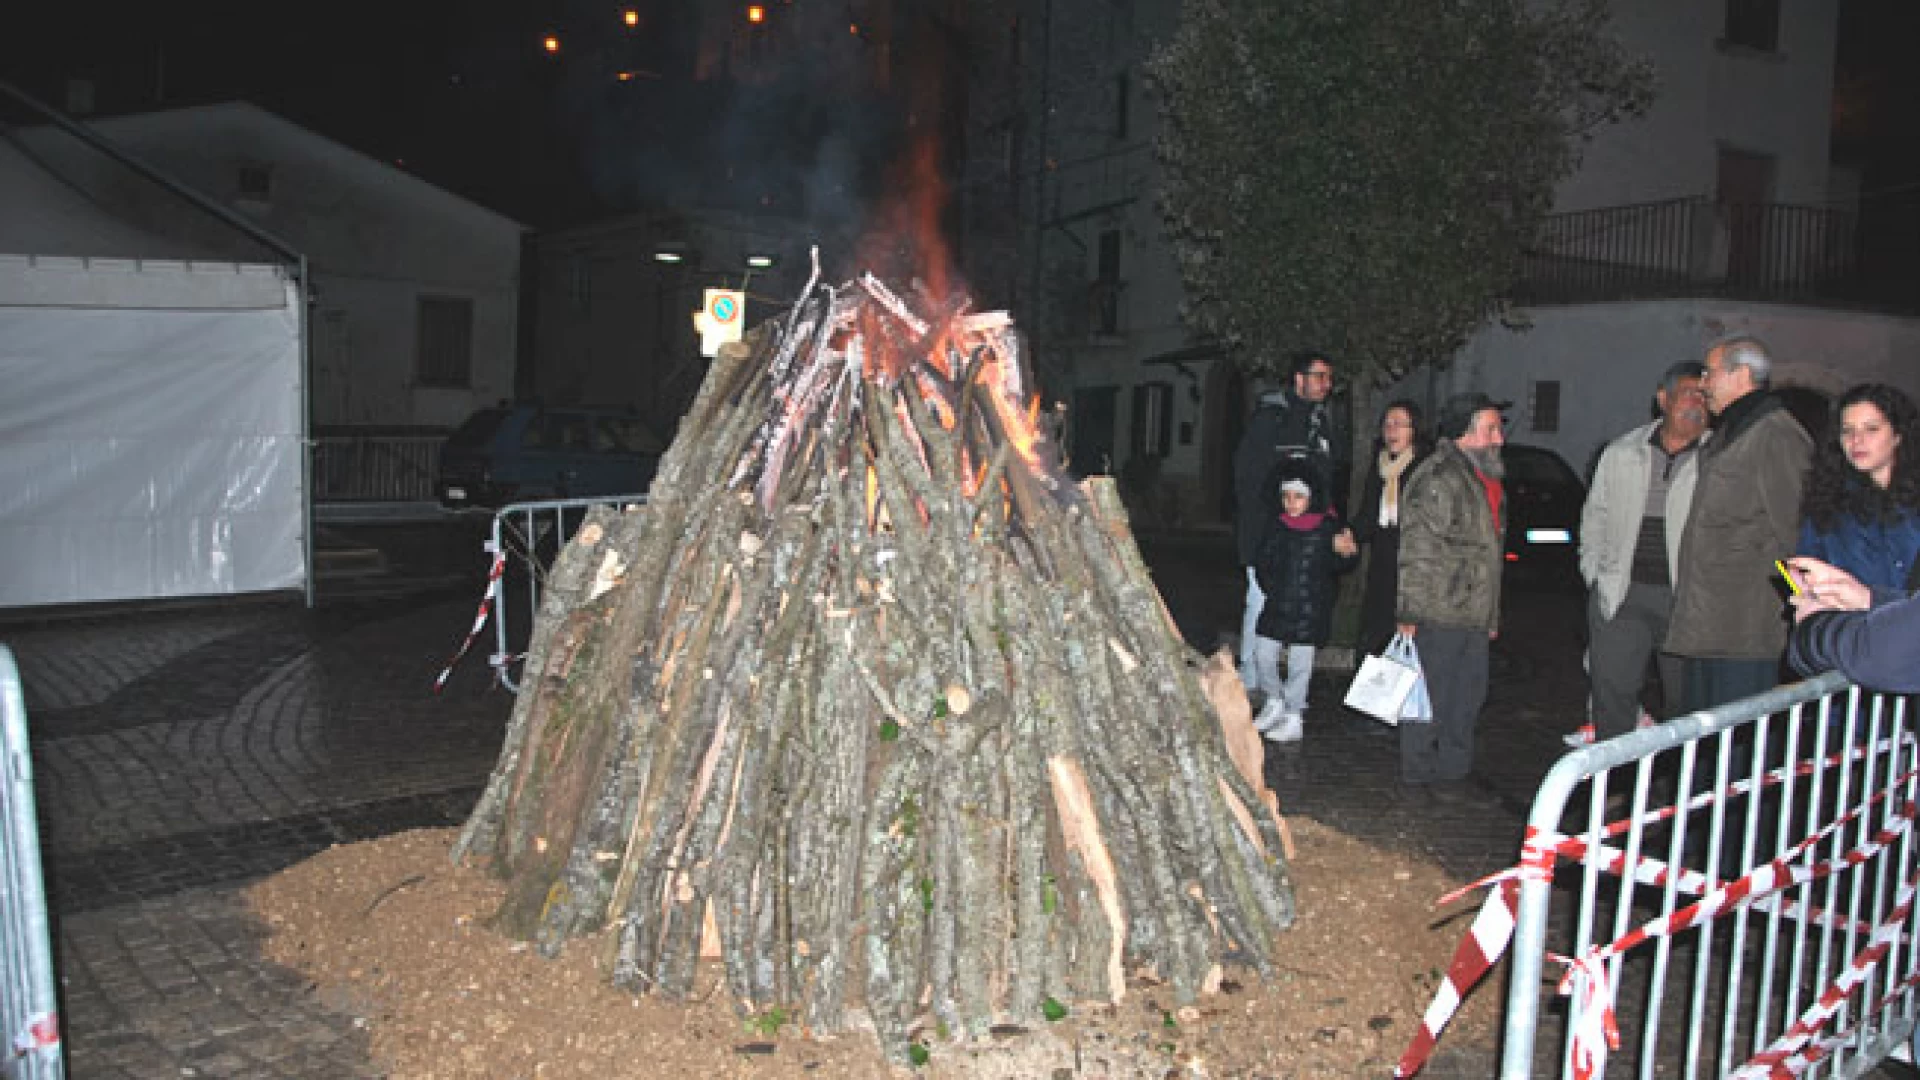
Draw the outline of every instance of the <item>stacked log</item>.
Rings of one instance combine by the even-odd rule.
[[[1120,1001],[1131,975],[1152,973],[1186,1002],[1215,986],[1230,963],[1268,973],[1294,910],[1279,818],[1253,767],[1237,769],[1198,670],[1150,580],[1110,483],[1070,481],[1042,424],[1020,340],[1009,317],[920,295],[911,304],[870,275],[833,288],[815,279],[789,313],[721,351],[661,465],[644,508],[593,514],[552,567],[501,757],[455,853],[487,861],[509,885],[496,925],[551,955],[584,934],[604,943],[615,985],[679,998],[692,994],[705,957],[743,1011],[782,1010],[823,1034],[870,1024],[898,1060],[925,1031],[979,1037],[993,1024],[1037,1020],[1074,1001]]]

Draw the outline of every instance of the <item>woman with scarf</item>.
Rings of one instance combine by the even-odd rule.
[[[1395,617],[1400,538],[1399,514],[1401,493],[1412,470],[1431,451],[1431,441],[1422,426],[1421,410],[1411,400],[1397,399],[1387,405],[1382,417],[1374,464],[1368,475],[1361,502],[1351,524],[1357,540],[1369,548],[1361,615],[1360,645],[1364,653],[1380,653],[1396,631]]]

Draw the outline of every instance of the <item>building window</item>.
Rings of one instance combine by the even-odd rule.
[[[1134,389],[1130,444],[1133,455],[1138,458],[1162,458],[1169,454],[1171,447],[1173,389],[1170,383],[1155,382],[1137,385]]]
[[[1559,431],[1561,384],[1558,380],[1539,380],[1532,384],[1530,405],[1531,431],[1535,433],[1555,433]]]
[[[1106,230],[1100,234],[1096,277],[1092,287],[1090,331],[1097,335],[1111,336],[1117,334],[1121,287],[1120,273],[1122,236],[1119,230]]]
[[[464,389],[470,387],[473,308],[471,299],[421,296],[417,301],[417,386]]]
[[[569,256],[567,269],[568,293],[572,305],[577,312],[584,314],[591,314],[591,292],[592,286],[590,265],[587,257],[581,253]]]
[[[252,164],[239,166],[236,173],[236,190],[239,197],[254,200],[265,201],[271,199],[272,177],[272,166]]]
[[[1723,40],[1725,44],[1744,47],[1766,52],[1778,51],[1780,0],[1726,0]]]

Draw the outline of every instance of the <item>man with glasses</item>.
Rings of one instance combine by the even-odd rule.
[[[1802,490],[1812,451],[1811,439],[1769,387],[1772,359],[1765,345],[1751,336],[1733,336],[1714,343],[1706,353],[1702,382],[1707,406],[1716,419],[1713,436],[1698,452],[1698,478],[1681,545],[1674,604],[1665,649],[1684,659],[1684,711],[1698,711],[1760,693],[1776,686],[1788,629],[1774,562],[1793,553],[1798,539]]]
[[[1244,685],[1253,690],[1256,624],[1266,599],[1253,570],[1262,542],[1277,520],[1279,509],[1279,475],[1282,464],[1299,463],[1310,469],[1316,490],[1325,492],[1334,512],[1343,517],[1347,500],[1348,463],[1351,453],[1350,437],[1339,427],[1327,403],[1333,384],[1333,367],[1322,353],[1303,353],[1292,361],[1289,389],[1263,395],[1234,454],[1236,546],[1248,587],[1240,637],[1240,671]],[[1342,529],[1334,543],[1341,555],[1353,555],[1358,549],[1350,529]]]
[[[1582,513],[1580,539],[1580,572],[1589,590],[1588,619],[1589,723],[1566,740],[1577,746],[1627,733],[1643,715],[1640,698],[1648,663],[1667,634],[1679,564],[1681,535],[1691,506],[1696,477],[1696,452],[1709,424],[1698,362],[1682,361],[1667,368],[1654,395],[1660,418],[1638,426],[1608,444],[1600,456]],[[1663,712],[1670,713],[1680,705],[1683,687],[1679,659],[1659,652]]]

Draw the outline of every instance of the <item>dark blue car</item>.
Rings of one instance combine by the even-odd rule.
[[[435,487],[442,504],[450,508],[495,508],[512,502],[607,495],[645,494],[664,446],[637,416],[619,409],[524,405],[505,405],[477,411],[456,429],[442,447]]]

